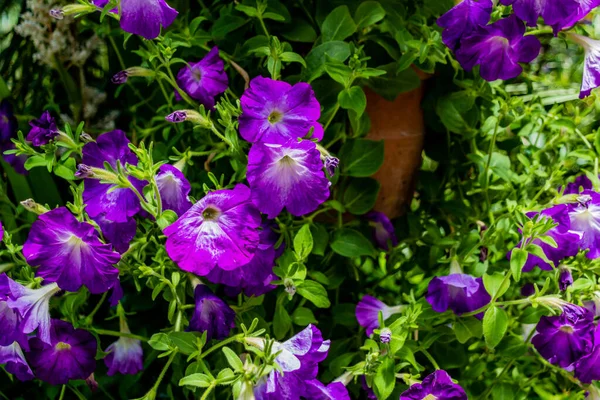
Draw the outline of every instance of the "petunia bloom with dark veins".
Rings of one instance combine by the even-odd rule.
[[[30,121],[31,129],[26,138],[29,142],[30,140],[34,146],[39,146],[47,144],[59,134],[59,132],[57,128],[55,119],[51,115],[49,111],[45,111],[40,118]]]
[[[525,36],[525,25],[516,16],[512,16],[499,20],[490,25],[478,27],[475,31],[461,40],[460,47],[456,52],[457,59],[465,70],[472,70],[476,65],[480,65],[480,74],[483,79],[490,81],[501,79],[506,80],[514,78],[521,74],[522,70],[520,63],[528,63],[534,60],[540,52],[541,44],[535,36]]]
[[[572,16],[577,13],[579,0],[563,0],[559,1],[551,0],[499,0],[502,5],[512,5],[515,15],[530,26],[536,27],[540,16],[544,18],[544,24],[555,27],[555,33],[558,32],[560,24]]]
[[[208,193],[205,197],[196,203],[174,223],[163,230],[166,237],[166,251],[173,261],[182,269],[200,276],[204,276],[210,273],[213,268],[220,268],[226,270],[233,270],[246,264],[252,260],[259,244],[259,227],[261,223],[260,213],[252,203],[250,189],[241,183],[234,188],[220,190]]]
[[[79,222],[69,211],[66,207],[61,207],[42,214],[33,224],[28,237],[23,247],[23,254],[30,265],[38,267],[37,275],[42,277],[48,282],[56,282],[61,289],[73,292],[77,291],[81,286],[86,286],[92,294],[104,293],[114,286],[118,278],[119,271],[114,265],[120,261],[120,255],[112,250],[110,245],[102,243],[94,226],[86,222]]]
[[[588,37],[576,34],[569,33],[568,37],[583,47],[585,54],[585,59],[580,94],[579,98],[584,98],[590,95],[592,90],[600,86],[600,41],[592,39]]]
[[[551,363],[559,366],[565,368],[570,366],[592,350],[594,344],[593,339],[594,332],[593,315],[590,311],[582,307],[573,305],[569,305],[564,307],[562,314],[558,316],[542,316],[536,328],[537,333],[532,339],[532,343],[538,352],[547,360]]]
[[[212,109],[215,104],[215,97],[225,92],[228,86],[228,77],[224,69],[224,65],[223,61],[219,56],[219,50],[215,45],[204,58],[197,62],[191,62],[180,70],[177,75],[177,84],[192,98],[197,100],[207,108]],[[180,97],[176,91],[176,97]]]
[[[427,400],[431,399],[458,400],[467,400],[467,396],[463,388],[457,384],[454,383],[446,371],[442,370],[437,370],[429,375],[420,383],[413,384],[409,389],[403,392],[400,396],[400,400]]]
[[[26,354],[28,360],[37,378],[54,385],[66,384],[71,380],[86,379],[94,372],[96,365],[95,357],[97,348],[97,342],[93,335],[87,331],[80,329],[76,329],[69,323],[61,320],[53,319],[51,326],[51,343],[46,343],[37,338],[29,339],[30,349]]]
[[[584,190],[578,197],[575,203],[568,204],[568,213],[570,225],[570,230],[582,236],[579,242],[580,248],[589,250],[585,255],[592,260],[600,257],[600,194],[590,190]]]
[[[242,114],[239,118],[239,125],[240,135],[247,141],[254,143],[282,144],[292,140],[305,137],[313,127],[312,139],[322,140],[324,132],[322,125],[317,122],[321,114],[320,105],[310,84],[302,82],[292,85],[285,82],[259,76],[250,81],[250,86],[241,97]]]
[[[235,327],[235,312],[225,302],[215,295],[209,287],[199,283],[194,290],[195,306],[194,312],[187,330],[207,333],[207,340],[216,339],[220,340],[229,336],[231,329]]]
[[[457,48],[461,38],[473,32],[477,27],[486,25],[490,21],[492,9],[492,0],[463,0],[437,20],[437,24],[444,29],[442,33],[442,39],[444,44],[454,52]]]
[[[299,142],[295,139],[291,139],[283,144],[256,143],[251,147],[248,157],[247,177],[252,193],[252,199],[257,208],[269,218],[272,219],[278,216],[285,207],[290,214],[296,216],[305,215],[315,210],[325,201],[329,198],[330,193],[329,188],[331,184],[325,175],[320,153],[317,149],[314,142],[306,140]]]
[[[114,188],[115,184],[103,183],[97,179],[85,179],[84,184],[83,200],[86,205],[86,212],[92,219],[104,214],[105,219],[115,222],[127,222],[129,218],[137,214],[141,209],[140,201],[133,190],[129,188]],[[82,164],[102,170],[106,161],[115,169],[118,161],[124,166],[126,164],[137,165],[137,158],[128,147],[129,141],[123,131],[115,130],[100,135],[96,141],[85,144],[82,150]],[[130,183],[141,193],[146,183],[130,176],[129,179]]]
[[[433,310],[437,312],[444,312],[449,309],[458,315],[474,311],[486,305],[491,301],[491,297],[487,292],[483,284],[482,278],[476,278],[467,274],[451,274],[447,276],[436,277],[431,280],[429,284],[426,299],[431,305]]]

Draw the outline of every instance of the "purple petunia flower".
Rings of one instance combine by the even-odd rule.
[[[437,370],[429,375],[420,383],[414,384],[407,390],[402,393],[399,400],[420,400],[432,398],[433,399],[456,400],[467,400],[467,396],[463,388],[457,384],[453,383],[451,378],[445,370]]]
[[[163,232],[167,236],[166,247],[167,252],[181,269],[202,276],[209,274],[216,267],[226,270],[232,270],[240,267],[250,262],[255,253],[259,243],[259,228],[261,221],[260,214],[251,201],[250,197],[251,193],[249,188],[242,184],[238,184],[234,189],[227,189],[211,192],[195,204],[174,223],[167,227]]]
[[[250,81],[250,86],[241,97],[242,114],[239,118],[239,127],[241,136],[246,140],[253,143],[261,143],[282,144],[291,139],[303,138],[308,134],[310,129],[315,128],[311,137],[321,140],[323,136],[323,127],[317,122],[320,117],[320,105],[315,96],[312,87],[307,83],[298,83],[293,86],[285,82],[270,79],[259,76]]]
[[[442,39],[444,44],[454,52],[457,48],[461,38],[473,32],[477,27],[486,25],[490,21],[493,4],[491,0],[464,0],[458,4],[438,19],[437,23],[440,27],[445,28],[442,33]]]
[[[218,48],[215,45],[204,58],[195,63],[191,62],[180,70],[177,75],[177,84],[182,89],[191,97],[197,100],[207,108],[211,109],[214,108],[216,96],[226,91],[228,84],[228,77],[224,69],[224,63],[220,57]],[[179,97],[177,90],[176,97]]]
[[[567,288],[573,284],[573,278],[570,269],[566,267],[560,267],[559,270],[559,277],[558,281],[559,285],[559,289],[564,292]]]
[[[367,336],[372,336],[373,330],[379,328],[379,319],[378,321],[379,312],[382,312],[384,321],[391,316],[401,312],[405,306],[401,305],[391,307],[376,298],[369,295],[364,295],[357,305],[355,312],[356,317],[360,325],[365,328]]]
[[[97,179],[85,179],[84,184],[83,201],[87,204],[86,211],[91,218],[95,218],[102,214],[108,220],[115,222],[125,222],[139,212],[141,208],[139,199],[130,188],[118,188],[113,190],[114,185],[102,183]],[[118,161],[124,166],[126,164],[137,165],[138,160],[128,147],[129,141],[123,131],[116,130],[100,135],[95,142],[86,143],[82,151],[83,155],[82,163],[90,167],[103,168],[104,162],[108,162],[115,169]],[[130,181],[137,190],[141,193],[146,183],[130,176]]]
[[[593,332],[594,328],[593,319],[593,314],[583,307],[573,305],[569,305],[564,307],[562,314],[558,316],[542,316],[536,328],[537,334],[532,338],[532,342],[537,351],[546,359],[551,363],[564,368],[568,367],[592,350],[593,342]]]
[[[22,331],[21,327],[22,319],[19,313],[15,310],[8,306],[6,300],[8,293],[8,288],[3,288],[1,289],[7,293],[0,293],[0,328],[0,346],[8,346],[15,342],[17,342],[24,346],[27,346],[27,336]]]
[[[333,382],[327,385],[325,385],[316,379],[306,382],[306,387],[303,389],[306,391],[305,398],[313,400],[351,400],[346,386],[341,382]]]
[[[248,157],[248,163],[247,178],[252,190],[252,198],[254,203],[262,213],[266,213],[268,218],[272,219],[278,216],[285,207],[290,214],[297,216],[301,216],[316,210],[318,206],[328,199],[330,182],[325,176],[321,159],[315,143],[306,140],[299,143],[295,138],[284,144],[276,144],[256,143],[251,148]]]
[[[4,144],[0,144],[0,153],[1,151],[5,162],[12,166],[14,170],[18,173],[22,175],[27,175],[28,171],[25,167],[25,163],[28,158],[26,155],[4,154],[5,151],[17,149],[13,142],[8,142]]]
[[[26,360],[21,347],[17,342],[11,344],[6,346],[0,346],[0,365],[4,365],[7,372],[14,375],[19,381],[27,381],[33,379],[34,377],[33,373]]]
[[[23,253],[29,264],[33,266],[38,266],[37,275],[42,277],[49,282],[56,282],[61,289],[73,292],[77,291],[81,286],[86,286],[92,294],[96,294],[105,292],[115,285],[119,272],[114,266],[120,259],[119,253],[113,252],[110,245],[101,242],[96,231],[92,225],[86,222],[80,222],[63,206],[40,215],[37,221],[33,224],[27,240],[23,247]]]
[[[160,168],[156,176],[156,183],[158,187],[164,210],[172,210],[179,216],[185,213],[192,205],[191,201],[189,199],[189,194],[191,189],[191,185],[180,170],[173,166],[168,164],[164,164]]]
[[[59,133],[56,124],[55,120],[48,111],[45,111],[39,119],[33,120],[29,123],[32,129],[31,129],[26,138],[29,142],[30,140],[34,146],[39,146],[47,144],[51,140],[55,138]]]
[[[99,226],[103,236],[113,247],[118,253],[123,254],[129,249],[129,245],[131,241],[135,236],[137,229],[137,225],[135,219],[129,216],[125,222],[116,222],[108,220],[105,216],[105,214],[101,214],[93,218],[93,219]]]
[[[570,230],[570,226],[568,210],[568,206],[563,204],[551,207],[540,212],[542,216],[551,218],[558,225],[550,229],[546,234],[555,240],[557,247],[554,247],[536,238],[532,243],[541,247],[546,257],[556,265],[562,260],[567,257],[575,256],[579,250],[579,245],[580,235]],[[523,272],[528,272],[537,266],[541,269],[549,271],[553,269],[552,265],[548,263],[541,258],[532,254],[528,254],[527,260],[523,268]],[[526,213],[529,218],[535,217],[538,213]]]
[[[207,340],[215,339],[220,340],[229,336],[230,330],[235,327],[235,312],[225,302],[215,295],[209,287],[202,284],[196,286],[194,293],[195,301],[195,308],[188,330],[192,331],[207,332]]]
[[[525,26],[516,16],[512,15],[487,26],[479,27],[471,34],[461,40],[460,47],[456,53],[457,59],[466,70],[470,70],[476,65],[480,65],[480,74],[483,79],[490,81],[501,79],[505,80],[515,78],[523,71],[519,63],[528,63],[537,57],[541,48],[539,40],[534,36],[524,36]]]
[[[570,229],[580,234],[581,238],[579,244],[581,249],[588,249],[586,256],[591,259],[600,258],[600,194],[589,190],[584,190],[578,197],[578,201],[568,205],[568,213],[570,221]]]
[[[568,17],[562,20],[560,20],[555,24],[553,26],[555,34],[561,30],[569,29],[575,25],[578,22],[587,16],[592,10],[600,5],[600,0],[574,0],[577,4],[577,10]]]
[[[153,39],[159,36],[161,27],[166,28],[171,25],[179,13],[167,4],[164,0],[121,0],[121,4],[120,27],[126,32],[139,35],[149,40]],[[108,4],[109,0],[92,0],[92,3],[98,7],[102,8]],[[110,11],[117,14],[117,8]]]
[[[491,297],[487,292],[483,284],[482,278],[476,278],[467,274],[451,274],[447,276],[436,277],[431,280],[429,284],[426,299],[431,305],[433,310],[437,312],[444,312],[449,309],[458,315],[474,311],[486,305],[491,301]]]
[[[310,394],[318,373],[318,363],[326,358],[330,345],[330,340],[324,341],[318,328],[311,324],[287,341],[282,343],[275,342],[273,346],[273,352],[280,352],[275,361],[280,367],[282,372],[274,371],[269,374],[263,382],[256,386],[254,393],[257,400],[277,400],[281,399],[292,400],[298,400],[302,397],[313,398]],[[255,346],[264,347],[264,338],[247,338],[246,340]]]
[[[259,296],[277,288],[271,282],[279,278],[273,273],[273,269],[277,255],[274,246],[277,240],[276,236],[268,224],[263,223],[261,231],[259,235],[259,244],[256,253],[250,262],[236,269],[229,271],[218,268],[214,268],[206,277],[212,283],[227,285],[225,291],[227,295],[236,296],[241,292],[248,296]]]
[[[581,175],[576,178],[574,182],[567,184],[564,191],[563,195],[574,194],[579,194],[585,190],[593,190],[593,185],[590,179],[585,175]]]
[[[590,95],[592,90],[600,86],[600,41],[576,34],[570,34],[567,36],[583,47],[585,54],[585,59],[580,94],[579,98],[584,98]]]
[[[594,333],[594,347],[592,351],[580,358],[574,365],[574,376],[584,383],[592,383],[592,381],[600,380],[600,328],[596,327]]]
[[[14,135],[17,130],[18,126],[17,121],[14,115],[12,105],[6,100],[2,100],[0,103],[0,145],[10,141],[10,140]]]
[[[537,26],[538,18],[543,17],[546,25],[554,26],[563,22],[573,15],[577,13],[578,5],[578,0],[563,0],[559,1],[549,0],[499,0],[502,5],[512,5],[515,15],[530,26]],[[560,29],[555,29],[556,34]]]
[[[49,301],[60,289],[56,283],[51,283],[38,289],[31,289],[23,286],[10,279],[5,273],[0,276],[0,299],[3,299],[8,307],[18,313],[21,320],[20,325],[20,329],[23,334],[33,333],[37,328],[37,337],[46,343],[50,343],[50,324]]]
[[[140,340],[135,339],[122,336],[116,341],[109,345],[105,352],[108,353],[104,358],[104,362],[108,369],[107,375],[112,376],[117,373],[124,374],[135,375],[143,369],[143,351]],[[131,333],[125,320],[122,318],[120,331],[126,333]]]
[[[30,364],[37,378],[54,385],[65,384],[71,380],[88,378],[94,371],[96,366],[95,358],[97,347],[97,342],[93,335],[87,331],[74,328],[69,322],[53,319],[51,327],[51,343],[46,343],[37,338],[30,339],[29,343],[31,348],[26,354]]]
[[[361,388],[366,392],[367,398],[369,400],[377,400],[377,397],[374,392],[373,389],[368,386],[367,381],[364,375],[360,376]]]
[[[394,227],[388,217],[384,213],[380,212],[372,211],[365,216],[372,224],[375,228],[374,236],[377,243],[379,247],[387,251],[390,243],[394,247],[398,245],[398,240],[396,236]]]

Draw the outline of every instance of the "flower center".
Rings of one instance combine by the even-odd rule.
[[[286,155],[279,160],[279,164],[282,166],[292,166],[296,165],[296,161],[288,155]]]
[[[55,345],[55,349],[59,351],[68,350],[70,350],[71,349],[71,345],[67,343],[63,342],[59,342]]]
[[[193,78],[196,82],[200,82],[202,78],[202,72],[201,70],[197,68],[193,68],[191,73]]]
[[[573,327],[569,325],[564,325],[559,328],[561,332],[566,332],[564,333],[572,334],[574,331]]]
[[[432,394],[429,394],[422,399],[423,400],[438,400],[438,397],[437,397]]]
[[[219,217],[220,213],[218,209],[209,206],[203,211],[202,215],[204,220],[207,221],[211,221],[215,220]]]
[[[283,114],[280,112],[275,110],[271,112],[268,117],[268,121],[272,124],[274,124],[282,120]]]

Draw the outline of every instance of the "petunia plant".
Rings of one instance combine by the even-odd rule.
[[[245,0],[240,2],[172,0],[10,0],[0,5],[0,148],[3,157],[0,195],[0,397],[34,399],[153,399],[165,398],[295,400],[397,399],[404,400],[522,399],[599,399],[600,232],[599,109],[594,90],[600,83],[597,0],[346,0]]]

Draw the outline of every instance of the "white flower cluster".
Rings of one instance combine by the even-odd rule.
[[[72,33],[72,26],[75,22],[74,18],[66,17],[61,20],[57,20],[50,16],[50,10],[59,7],[53,0],[27,0],[28,11],[21,15],[21,22],[15,28],[16,33],[31,40],[36,49],[34,59],[51,67],[55,66],[55,58],[64,64],[70,64],[82,66],[86,61],[101,44],[101,40],[95,35],[83,42]]]

